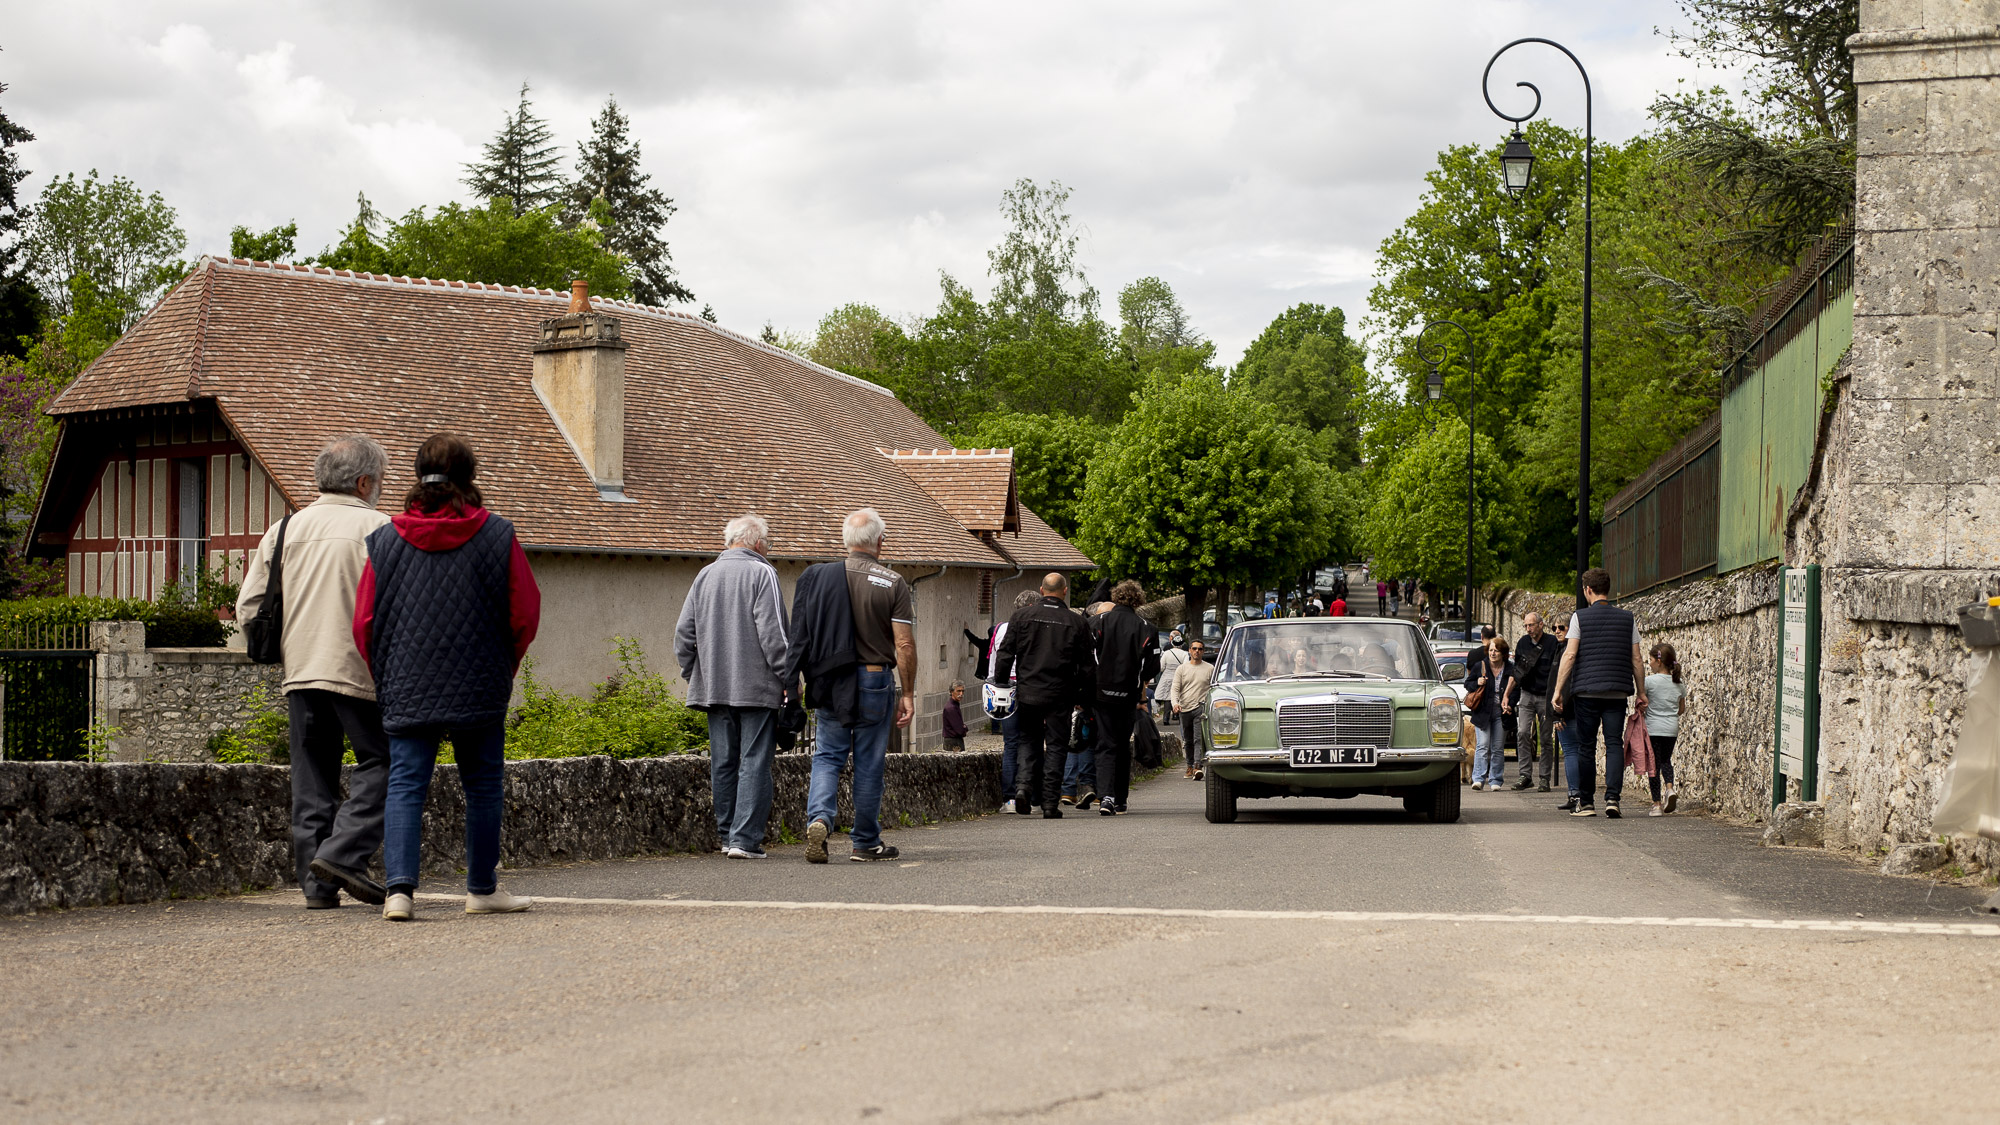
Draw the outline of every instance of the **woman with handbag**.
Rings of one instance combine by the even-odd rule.
[[[367,537],[368,560],[355,601],[354,636],[375,677],[390,754],[384,849],[387,891],[384,919],[410,921],[419,876],[422,817],[440,744],[449,737],[465,799],[467,914],[513,913],[527,909],[531,900],[499,890],[496,879],[501,831],[504,724],[515,672],[538,628],[540,593],[510,522],[487,511],[476,483],[477,461],[469,442],[456,434],[440,433],[423,442],[416,459],[417,484],[405,499],[405,511]]]
[[[1500,702],[1506,695],[1513,672],[1510,647],[1504,638],[1492,637],[1487,640],[1477,659],[1469,662],[1465,686],[1468,692],[1465,702],[1476,736],[1472,789],[1500,790],[1504,781],[1505,741]]]

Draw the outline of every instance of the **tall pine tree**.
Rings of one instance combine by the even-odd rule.
[[[516,110],[508,116],[496,138],[484,146],[483,160],[465,165],[466,175],[462,181],[480,199],[509,198],[517,217],[531,210],[539,210],[562,202],[565,186],[557,168],[559,160],[553,134],[545,121],[534,115],[528,95],[530,86],[524,81]]]
[[[676,276],[668,247],[660,233],[676,209],[671,198],[658,188],[648,187],[650,175],[639,170],[640,146],[629,134],[630,121],[611,97],[592,123],[590,136],[579,145],[575,178],[570,185],[567,203],[570,221],[583,221],[596,198],[605,200],[610,218],[603,245],[631,260],[634,299],[650,305],[693,301],[694,295]]]

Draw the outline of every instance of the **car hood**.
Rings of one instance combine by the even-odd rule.
[[[1279,700],[1296,697],[1335,695],[1362,695],[1392,698],[1398,707],[1423,707],[1442,684],[1438,681],[1398,680],[1392,681],[1325,678],[1319,679],[1237,681],[1215,685],[1211,692],[1233,692],[1243,698],[1245,708],[1274,708]]]

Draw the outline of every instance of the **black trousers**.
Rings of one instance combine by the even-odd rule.
[[[1025,704],[1018,707],[1017,740],[1016,801],[1049,808],[1058,806],[1070,739],[1072,705],[1034,706]]]
[[[291,820],[293,849],[298,881],[307,898],[336,898],[339,889],[316,880],[308,868],[314,858],[365,871],[384,836],[384,809],[389,769],[389,748],[376,702],[318,689],[298,689],[287,694],[292,788]],[[352,743],[356,757],[344,802],[340,796],[344,737]]]
[[[1096,710],[1098,741],[1096,753],[1096,773],[1100,795],[1112,798],[1122,807],[1129,797],[1132,767],[1132,732],[1138,716],[1136,695],[1122,699],[1100,696]]]

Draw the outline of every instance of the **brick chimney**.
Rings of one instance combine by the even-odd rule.
[[[620,319],[591,311],[586,281],[574,281],[569,313],[544,321],[533,354],[532,387],[606,500],[623,502],[624,468],[625,343],[622,339]]]

